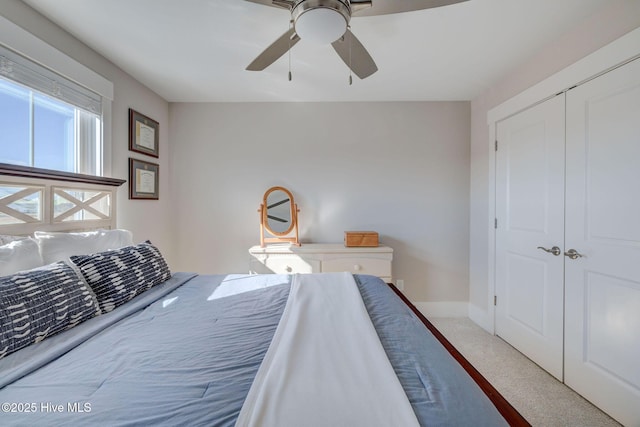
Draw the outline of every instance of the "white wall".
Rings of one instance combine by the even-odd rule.
[[[633,0],[612,0],[609,4],[580,25],[574,28],[567,29],[567,33],[502,79],[471,103],[470,221],[470,287],[469,292],[470,312],[476,321],[490,329],[488,322],[481,319],[486,315],[493,288],[489,280],[489,233],[492,233],[493,218],[489,218],[489,189],[493,180],[489,167],[491,158],[494,154],[487,124],[487,114],[490,109],[559,71],[634,29],[640,26],[640,2]]]
[[[168,103],[103,57],[51,22],[19,0],[0,0],[0,14],[51,45],[114,83],[114,100],[112,106],[112,177],[128,179],[128,158],[133,157],[145,159],[160,164],[160,201],[136,201],[128,200],[128,182],[118,190],[118,226],[133,231],[135,241],[150,239],[157,244],[172,265],[173,257],[173,234],[170,215],[171,197],[169,190],[169,156]],[[160,160],[128,151],[128,111],[130,107],[160,122]]]
[[[219,273],[248,271],[248,247],[259,243],[259,207],[264,192],[271,186],[280,185],[291,189],[301,210],[299,218],[301,237],[305,242],[342,242],[344,230],[376,230],[384,243],[394,248],[394,277],[405,280],[406,294],[415,301],[468,301],[469,106],[469,102],[417,102],[411,103],[296,103],[170,104],[171,173],[180,233],[176,236],[178,267],[182,270]]]

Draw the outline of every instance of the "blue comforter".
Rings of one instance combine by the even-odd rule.
[[[288,296],[291,276],[283,275],[246,276],[240,275],[197,276],[178,272],[171,280],[143,294],[111,313],[94,318],[71,330],[13,354],[0,361],[0,425],[88,425],[129,426],[138,425],[233,426],[277,326]],[[422,425],[437,426],[498,426],[507,424],[475,383],[415,316],[381,280],[370,276],[355,276],[363,299],[389,358]]]

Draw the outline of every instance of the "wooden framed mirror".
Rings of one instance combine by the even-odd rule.
[[[266,191],[263,198],[263,202],[260,206],[260,229],[261,247],[263,247],[268,243],[290,243],[300,246],[298,231],[297,215],[299,210],[291,192],[285,188],[276,186],[271,188]],[[266,233],[273,237],[265,237]]]

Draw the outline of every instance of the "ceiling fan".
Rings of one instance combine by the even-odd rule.
[[[286,9],[291,13],[291,28],[261,53],[246,69],[250,71],[262,71],[291,49],[301,38],[323,44],[330,44],[350,69],[361,79],[368,77],[378,70],[377,66],[367,50],[351,31],[349,24],[352,17],[371,16],[405,12],[440,7],[462,2],[468,0],[246,0],[254,3]]]

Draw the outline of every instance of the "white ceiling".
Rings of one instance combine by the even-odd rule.
[[[472,100],[527,59],[613,0],[473,0],[445,7],[393,15],[353,18],[351,24],[352,31],[366,47],[378,65],[379,71],[363,81],[354,76],[353,86],[348,85],[349,70],[330,46],[315,46],[301,41],[292,49],[291,62],[293,81],[288,81],[288,59],[286,55],[262,72],[249,72],[244,69],[258,54],[288,29],[289,12],[241,0],[23,0],[170,102],[309,101]]]

